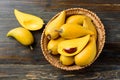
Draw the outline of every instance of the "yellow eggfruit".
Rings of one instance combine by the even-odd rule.
[[[42,19],[39,17],[29,14],[22,12],[16,9],[15,8],[14,13],[18,21],[22,26],[23,27],[29,30],[36,31],[34,30],[38,30],[42,28],[44,23]]]
[[[47,25],[45,31],[45,35],[50,39],[55,39],[59,37],[59,33],[55,30],[59,30],[60,27],[65,23],[65,19],[66,15],[65,11],[62,11],[59,15],[58,17],[57,17]]]
[[[26,29],[21,27],[17,27],[19,28],[15,28],[9,31],[7,34],[8,38],[10,36],[15,38],[17,41],[26,46],[31,45],[34,41],[34,39],[32,33]]]
[[[86,66],[90,64],[91,64],[94,59],[96,55],[97,50],[96,49],[96,42],[94,37],[91,37],[89,42],[85,48],[78,54],[74,57],[75,61],[75,64],[81,66]]]
[[[72,23],[83,24],[83,20],[87,17],[84,15],[73,15],[69,17],[68,17],[66,21],[66,23]]]
[[[85,18],[83,22],[83,27],[92,31],[93,33],[94,31],[94,35],[92,35],[96,38],[94,39],[97,39],[97,33],[96,28],[92,21],[88,18]]]
[[[54,55],[55,55],[59,54],[57,50],[58,48],[58,44],[65,39],[62,38],[58,38],[60,39],[50,40],[47,47],[48,48],[48,52],[49,52]]]
[[[60,55],[60,62],[64,65],[68,65],[66,66],[71,65],[74,63],[74,57],[72,56],[66,56]]]
[[[90,34],[91,35],[95,34],[93,32],[87,29],[86,29],[80,25],[72,23],[67,23],[65,24],[64,24],[60,27],[59,32],[61,36],[62,37],[67,39],[71,39],[80,37]]]

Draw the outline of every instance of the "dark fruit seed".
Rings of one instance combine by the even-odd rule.
[[[76,46],[75,48],[67,48],[63,50],[68,53],[73,53],[77,50]]]

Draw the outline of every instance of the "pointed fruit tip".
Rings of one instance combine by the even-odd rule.
[[[14,13],[15,13],[19,10],[16,9],[14,9]]]
[[[6,34],[7,37],[11,36],[10,31]]]
[[[8,32],[6,36],[9,37],[9,36]]]

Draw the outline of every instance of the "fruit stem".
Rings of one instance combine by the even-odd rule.
[[[52,52],[52,50],[48,50],[48,53],[51,54]]]
[[[30,50],[33,50],[33,48],[30,44]]]
[[[56,32],[61,33],[64,31],[61,29],[59,30],[55,30]]]
[[[51,37],[49,33],[47,36],[47,37],[50,41],[51,39]]]

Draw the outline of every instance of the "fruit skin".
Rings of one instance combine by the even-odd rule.
[[[90,35],[89,35],[79,38],[74,39],[66,40],[63,41],[58,44],[58,51],[61,55],[68,56],[73,56],[77,54],[85,47],[88,42],[90,38]],[[68,49],[69,48],[76,48],[78,49],[74,52],[72,53],[68,53],[63,49]]]
[[[94,33],[91,31],[87,29],[86,29],[80,25],[71,23],[67,23],[63,25],[62,25],[59,31],[59,32],[61,36],[62,37],[66,39],[71,39],[81,37],[89,34],[93,35]]]
[[[84,15],[73,15],[69,17],[68,17],[66,21],[66,23],[74,23],[79,24],[83,24],[83,20],[87,17]]]
[[[94,39],[97,39],[97,32],[95,26],[92,22],[90,18],[85,18],[83,22],[83,27],[92,31],[93,33],[94,31],[94,35],[92,35],[96,38]]]
[[[26,29],[21,27],[17,27],[19,28],[15,28],[11,30],[7,33],[7,37],[11,37],[10,36],[15,38],[17,41],[26,46],[31,45],[34,41],[34,39],[32,33]]]
[[[94,59],[96,55],[97,50],[96,49],[96,42],[94,37],[91,37],[89,42],[85,48],[78,54],[74,57],[75,61],[75,64],[81,66],[86,66],[91,64]]]
[[[45,31],[45,35],[48,37],[50,37],[50,39],[54,39],[58,38],[59,34],[56,30],[60,30],[58,29],[64,24],[66,15],[65,11],[62,11],[59,15],[58,17],[57,17],[46,26]]]
[[[49,52],[54,55],[55,55],[59,54],[57,50],[58,46],[59,43],[65,39],[61,38],[57,38],[59,39],[51,40],[49,42],[47,48],[48,48],[48,52]]]
[[[38,30],[42,28],[44,24],[43,20],[39,17],[29,14],[22,12],[16,9],[15,8],[14,13],[18,21],[22,26],[23,27],[29,30],[33,31]]]
[[[66,56],[60,55],[60,62],[64,65],[68,65],[66,66],[71,65],[74,63],[74,57],[72,56]]]

